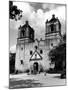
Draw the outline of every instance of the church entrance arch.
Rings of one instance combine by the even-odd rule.
[[[38,62],[34,62],[33,67],[33,73],[36,74],[38,73],[39,67]]]

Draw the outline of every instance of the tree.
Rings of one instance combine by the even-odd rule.
[[[9,53],[9,69],[10,73],[14,73],[15,71],[15,57],[16,53]]]
[[[16,21],[21,19],[22,17],[22,10],[18,9],[17,6],[13,5],[13,1],[9,1],[9,18],[11,19],[15,19]]]
[[[52,49],[49,53],[49,57],[51,61],[51,63],[55,63],[55,68],[54,66],[55,71],[62,71],[66,70],[66,34],[64,34],[63,37],[63,42],[61,43],[59,43],[59,45]]]

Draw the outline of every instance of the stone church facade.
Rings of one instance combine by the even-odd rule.
[[[48,54],[51,48],[52,48],[58,44],[60,42],[61,38],[61,24],[58,18],[55,18],[55,15],[52,15],[52,17],[48,22],[48,19],[45,23],[46,30],[45,33],[45,37],[44,41],[42,38],[39,40],[34,38],[35,34],[35,33],[34,29],[30,26],[28,21],[26,21],[25,25],[19,27],[18,31],[18,35],[16,49],[16,55],[15,66],[15,70],[24,72],[25,71],[28,69],[29,69],[31,73],[37,72],[38,73],[40,72],[43,67],[43,70],[47,70],[50,66],[50,62],[49,59]]]

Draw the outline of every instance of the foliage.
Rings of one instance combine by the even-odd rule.
[[[49,53],[49,57],[51,61],[51,63],[55,63],[55,68],[53,68],[57,71],[62,70],[66,68],[66,35],[63,35],[63,42],[61,43],[59,43],[59,45],[52,49]]]
[[[10,73],[14,73],[15,69],[15,55],[17,54],[13,53],[10,53],[9,56],[9,67]]]
[[[15,19],[16,21],[21,19],[22,15],[22,10],[18,9],[17,6],[13,5],[13,1],[9,1],[9,18],[11,19]]]

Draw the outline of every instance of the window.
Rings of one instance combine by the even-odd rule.
[[[35,50],[36,49],[39,47],[35,46]]]
[[[42,52],[44,51],[40,50],[40,54],[44,53]]]
[[[23,30],[21,31],[22,37],[25,36],[25,30]]]
[[[32,55],[32,51],[30,51],[30,55]]]
[[[23,47],[21,47],[21,50],[23,50]]]
[[[20,60],[21,64],[23,64],[23,60]]]
[[[35,60],[37,58],[37,54],[35,54]]]
[[[51,46],[53,46],[53,43],[51,43]]]
[[[55,25],[51,24],[51,32],[54,32],[54,26]]]

